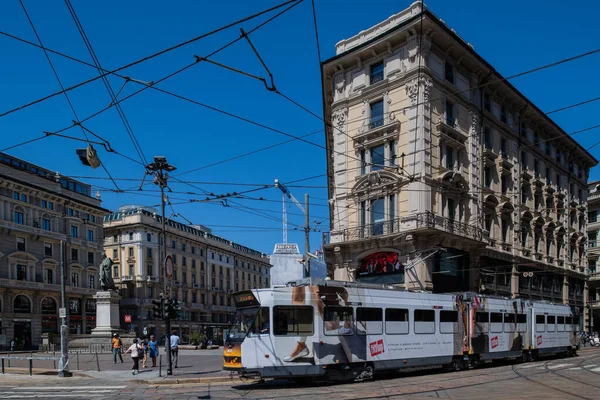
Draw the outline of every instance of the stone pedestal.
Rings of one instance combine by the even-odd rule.
[[[96,335],[109,336],[120,331],[120,318],[119,309],[121,296],[117,292],[111,291],[100,291],[93,297],[96,301],[96,327],[92,331],[92,335]]]

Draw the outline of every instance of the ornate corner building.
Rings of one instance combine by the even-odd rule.
[[[410,7],[336,45],[336,56],[322,63],[324,113],[332,123],[326,125],[328,183],[331,224],[329,242],[324,249],[330,276],[340,280],[385,283],[440,292],[467,290],[516,297],[553,300],[578,306],[583,313],[587,290],[587,179],[589,170],[598,161],[490,66],[467,42],[418,1]]]
[[[167,218],[166,224],[167,236],[166,254],[173,259],[172,295],[183,304],[180,319],[172,321],[172,327],[178,330],[186,338],[190,333],[202,331],[212,337],[228,326],[229,316],[236,310],[231,294],[240,290],[269,287],[271,265],[266,255],[213,234],[210,229],[199,225],[189,226]],[[105,217],[104,224],[106,254],[114,261],[112,277],[122,297],[120,310],[122,329],[132,328],[141,333],[144,327],[149,334],[164,334],[164,321],[154,320],[151,300],[159,298],[159,294],[164,292],[164,266],[160,259],[160,242],[162,238],[162,219],[155,208],[133,205],[125,206]],[[124,323],[124,315],[131,315],[131,323]]]
[[[99,195],[92,195],[90,186],[57,173],[6,154],[0,154],[0,348],[6,348],[13,339],[17,349],[35,349],[41,344],[43,334],[58,334],[60,330],[59,309],[61,302],[61,262],[64,266],[65,274],[67,323],[71,334],[88,334],[96,325],[96,310],[93,296],[99,289],[99,268],[103,246],[103,232],[102,219],[109,211],[102,208]]]

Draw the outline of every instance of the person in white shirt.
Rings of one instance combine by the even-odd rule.
[[[128,349],[125,354],[130,353],[132,358],[133,362],[132,374],[135,375],[139,372],[139,361],[141,350],[140,346],[138,345],[138,341],[137,339],[133,339],[133,343]]]
[[[174,368],[178,368],[178,347],[180,343],[180,338],[177,334],[177,330],[173,330],[171,335],[170,338],[170,345],[172,360],[172,364],[174,364]]]

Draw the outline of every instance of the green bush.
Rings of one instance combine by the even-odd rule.
[[[189,337],[190,343],[191,344],[196,346],[201,344],[204,340],[205,338],[203,334],[199,332],[192,332]]]

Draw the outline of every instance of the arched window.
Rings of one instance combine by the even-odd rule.
[[[57,305],[56,301],[52,298],[50,297],[46,297],[42,300],[41,307],[41,313],[44,314],[53,315],[57,314]]]
[[[554,238],[555,224],[551,222],[546,228],[546,255],[548,256],[552,256],[553,245],[554,243]]]
[[[13,311],[15,313],[25,313],[30,314],[31,312],[31,303],[28,297],[27,297],[23,295],[17,295],[14,300]]]

